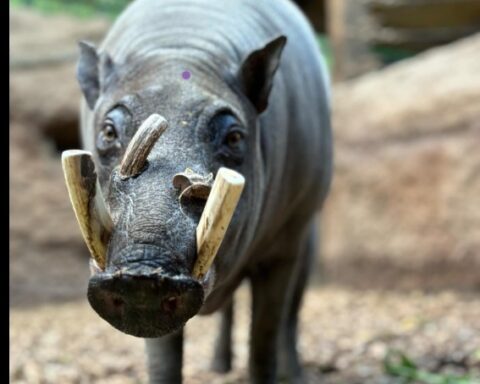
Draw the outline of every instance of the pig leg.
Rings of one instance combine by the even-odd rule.
[[[285,313],[285,318],[282,325],[279,348],[279,366],[280,376],[284,378],[289,378],[288,382],[292,384],[302,384],[306,382],[304,377],[302,368],[297,350],[297,333],[298,317],[302,302],[304,291],[308,281],[309,273],[312,269],[316,247],[316,231],[312,231],[302,255],[299,265],[297,277],[292,281],[293,285],[291,292],[291,299]]]
[[[220,326],[220,331],[217,337],[212,365],[212,370],[219,373],[225,373],[230,371],[232,366],[232,338],[233,318],[234,310],[233,297],[231,297],[223,308],[221,313]]]
[[[182,368],[183,346],[183,328],[181,330],[160,338],[145,339],[148,359],[148,364],[149,384],[181,384],[182,380]]]
[[[299,270],[297,266],[302,248],[301,241],[292,242],[278,251],[271,263],[257,267],[250,277],[252,288],[252,315],[250,357],[249,365],[252,382],[256,384],[276,384],[277,354],[282,321],[291,297],[292,278],[296,280]]]

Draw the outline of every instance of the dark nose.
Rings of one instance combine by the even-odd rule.
[[[101,273],[93,276],[90,280],[88,290],[88,299],[92,307],[100,316],[114,327],[123,332],[137,337],[150,338],[159,337],[179,329],[192,317],[198,312],[203,302],[203,289],[200,283],[187,276],[172,276],[153,273],[149,274]]]

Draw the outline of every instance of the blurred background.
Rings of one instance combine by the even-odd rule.
[[[335,142],[335,172],[331,192],[323,213],[321,252],[302,310],[299,343],[310,383],[388,383],[471,384],[480,382],[480,0],[297,0],[314,27],[331,72],[333,92],[332,111]],[[60,163],[61,150],[80,147],[78,132],[78,112],[80,92],[75,79],[78,40],[84,39],[99,43],[116,16],[130,2],[125,0],[10,0],[10,379],[12,383],[138,383],[146,381],[143,341],[120,333],[99,318],[87,304],[88,254],[69,203]],[[208,371],[217,320],[216,316],[193,318],[186,327],[185,383],[247,383],[249,288],[243,286],[237,294],[234,371],[223,377]]]

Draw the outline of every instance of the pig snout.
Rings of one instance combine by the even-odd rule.
[[[122,227],[123,223],[117,216],[114,223],[110,210],[104,199],[92,154],[87,151],[70,150],[62,153],[62,164],[70,198],[83,235],[92,256],[90,267],[93,274],[90,280],[87,294],[90,304],[97,314],[118,330],[137,337],[157,338],[180,329],[188,320],[199,312],[205,298],[211,291],[215,274],[211,268],[239,201],[245,182],[244,177],[235,171],[224,167],[219,168],[214,180],[213,173],[203,176],[188,168],[184,172],[176,174],[173,179],[173,186],[178,190],[180,205],[188,198],[206,201],[190,245],[186,246],[162,234],[178,232],[178,227],[158,232],[154,241],[162,247],[151,244],[131,243],[133,237],[137,242],[143,226],[133,225],[135,236],[129,236],[129,231]],[[152,114],[141,125],[129,143],[119,168],[119,183],[134,183],[142,173],[155,172],[155,168],[148,165],[147,157],[167,126],[166,120],[160,115]],[[193,260],[194,242],[196,240],[196,258]]]
[[[134,336],[147,338],[160,337],[181,328],[187,320],[197,314],[203,304],[204,294],[201,284],[196,280],[192,279],[181,265],[171,266],[176,263],[167,256],[161,254],[159,248],[152,246],[141,246],[137,245],[124,249],[118,263],[91,277],[88,289],[88,299],[93,309],[105,320],[118,330]]]

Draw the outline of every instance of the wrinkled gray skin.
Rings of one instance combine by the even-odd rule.
[[[229,371],[231,364],[232,293],[246,277],[250,280],[253,300],[250,355],[250,374],[252,383],[277,383],[277,368],[294,383],[304,383],[296,347],[297,317],[312,260],[316,251],[314,214],[320,210],[329,188],[332,165],[328,78],[312,29],[296,6],[286,0],[181,0],[137,0],[119,17],[98,50],[89,45],[82,44],[77,76],[85,97],[82,107],[82,136],[84,147],[93,152],[103,192],[115,226],[108,248],[106,272],[92,277],[89,289],[89,300],[97,312],[114,326],[126,333],[146,338],[151,383],[181,383],[182,326],[195,313],[208,314],[223,308],[224,315],[213,366],[217,371]],[[232,167],[246,177],[245,189],[214,264],[203,282],[190,278],[196,255],[195,231],[205,201],[178,202],[178,192],[172,185],[173,176],[189,167],[201,175],[215,174],[220,166]],[[148,165],[138,177],[121,180],[118,167],[128,143],[141,123],[153,112],[165,116],[169,126],[148,157]],[[230,146],[223,133],[238,128],[244,138]],[[114,121],[116,137],[108,136],[106,121],[108,113]],[[223,111],[234,117],[235,123],[218,123],[218,114]],[[122,279],[112,283],[111,272],[122,270]],[[117,312],[115,305],[128,306],[129,316]],[[177,298],[171,309],[164,301],[172,296]],[[192,74],[188,81],[181,77],[186,69]],[[101,285],[106,278],[109,282],[107,288]],[[235,151],[234,161],[228,154]]]

